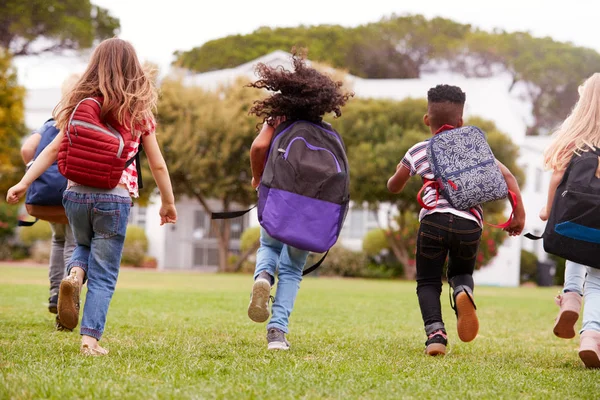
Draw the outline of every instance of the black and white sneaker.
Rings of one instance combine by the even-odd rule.
[[[290,344],[285,337],[285,333],[279,329],[275,328],[271,328],[267,330],[267,334],[268,350],[289,350]]]

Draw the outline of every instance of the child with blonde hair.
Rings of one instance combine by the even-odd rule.
[[[64,96],[54,112],[59,133],[34,162],[20,182],[8,191],[7,201],[12,204],[17,203],[32,182],[38,177],[58,158],[59,170],[70,179],[62,201],[78,244],[68,265],[68,276],[61,282],[58,303],[58,319],[63,328],[71,330],[77,326],[79,319],[79,299],[81,287],[87,280],[87,293],[80,332],[82,336],[81,352],[86,355],[106,355],[109,351],[98,344],[103,334],[109,305],[116,286],[132,198],[138,197],[138,175],[134,158],[141,142],[147,155],[150,168],[159,190],[162,204],[160,210],[161,224],[176,222],[177,216],[169,174],[155,135],[155,121],[153,113],[157,98],[155,87],[148,73],[143,69],[131,44],[118,38],[104,40],[95,50],[87,68],[70,92]],[[117,140],[118,153],[111,153]],[[119,158],[129,159],[119,164]],[[107,175],[109,180],[101,181]]]
[[[551,143],[544,153],[544,165],[553,172],[548,192],[547,206],[540,212],[540,218],[545,221],[550,218],[558,187],[568,177],[566,173],[571,165],[585,157],[595,161],[596,170],[591,179],[582,176],[574,177],[582,187],[592,190],[600,186],[600,157],[588,156],[590,152],[600,155],[600,73],[594,73],[579,89],[580,98],[571,113],[555,133]],[[600,271],[597,267],[587,266],[567,259],[563,292],[557,299],[560,309],[554,328],[554,333],[560,338],[571,338],[575,336],[574,326],[579,316],[583,296],[585,301],[579,356],[587,367],[600,367]],[[582,215],[589,210],[580,209]],[[565,196],[567,191],[563,191],[559,196]],[[576,253],[581,249],[573,249]]]

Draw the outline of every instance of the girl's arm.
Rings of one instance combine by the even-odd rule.
[[[542,221],[546,221],[549,217],[554,199],[558,186],[562,180],[563,176],[564,176],[565,170],[560,171],[554,171],[551,177],[549,186],[548,191],[547,203],[545,207],[541,211],[539,216]]]
[[[175,201],[170,178],[166,164],[159,147],[155,134],[149,134],[142,137],[143,146],[147,156],[151,172],[160,192],[161,202],[161,208],[159,212],[161,219],[161,225],[168,223],[175,223],[177,220],[177,212],[175,206]]]
[[[7,202],[11,204],[17,203],[21,197],[25,194],[28,188],[31,184],[35,180],[50,167],[57,158],[59,147],[63,137],[63,131],[60,131],[55,138],[40,154],[31,166],[18,184],[9,189],[7,196]]]
[[[265,122],[260,132],[253,142],[250,151],[250,158],[252,174],[252,184],[253,188],[258,187],[264,170],[264,165],[273,135],[275,131],[275,127],[272,126]]]

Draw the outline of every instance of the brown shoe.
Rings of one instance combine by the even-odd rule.
[[[476,307],[471,293],[470,293],[465,289],[458,292],[455,297],[455,309],[457,317],[457,330],[460,341],[469,342],[475,339],[478,333],[479,328],[479,324],[476,312]]]
[[[588,368],[600,368],[600,332],[589,330],[587,330],[581,333],[580,342],[579,355],[584,364]]]
[[[567,292],[559,295],[555,298],[555,302],[560,308],[560,310],[553,329],[554,334],[559,338],[568,339],[574,338],[576,334],[575,329],[575,325],[579,317],[582,301],[582,296],[575,292]]]
[[[57,328],[61,328],[69,330],[73,330],[77,326],[79,318],[80,298],[79,300],[80,286],[75,271],[71,271],[70,275],[62,280],[59,288],[58,303]]]

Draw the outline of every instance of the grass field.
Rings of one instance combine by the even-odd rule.
[[[103,345],[111,351],[107,357],[84,357],[79,354],[79,334],[53,331],[53,316],[46,310],[47,288],[47,268],[0,266],[0,399],[23,399],[37,398],[152,399],[220,398],[225,399],[265,398],[284,399],[310,398],[377,399],[416,398],[420,399],[523,398],[555,399],[596,398],[600,396],[600,371],[585,370],[577,355],[578,339],[568,341],[555,338],[550,331],[557,309],[552,300],[558,288],[475,288],[481,327],[479,337],[471,343],[459,343],[455,330],[455,317],[448,304],[446,285],[442,297],[451,351],[444,359],[424,356],[424,335],[415,293],[415,284],[411,282],[308,278],[303,282],[291,321],[289,339],[292,345],[290,352],[267,352],[264,325],[253,323],[246,316],[251,276],[123,270],[109,312]]]

